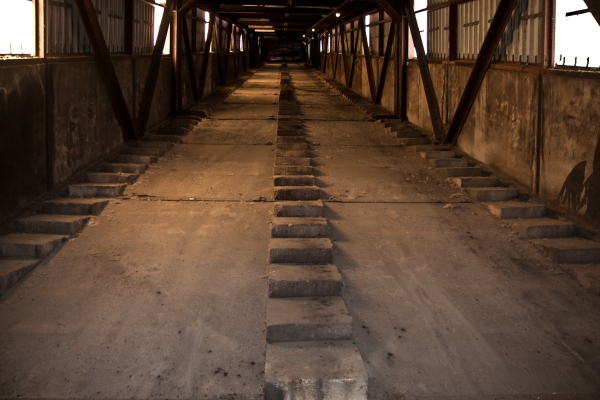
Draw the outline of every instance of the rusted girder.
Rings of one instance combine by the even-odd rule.
[[[589,10],[599,25],[600,25],[600,0],[584,0],[584,1],[588,7]]]
[[[133,140],[137,139],[136,131],[119,82],[97,17],[96,12],[91,0],[76,0],[75,2],[79,12],[80,18],[83,24],[95,57],[98,64],[100,74],[104,82],[118,121],[121,127],[124,141]]]
[[[206,38],[205,43],[204,51],[201,64],[199,80],[198,87],[198,93],[200,98],[204,97],[203,96],[207,75],[208,64],[210,53],[210,48],[214,34],[214,22],[215,18],[213,13],[209,13],[209,27]]]
[[[360,17],[359,22],[359,28],[361,33],[362,39],[363,50],[367,72],[368,80],[370,91],[371,97],[371,101],[375,102],[377,94],[376,91],[374,75],[369,46],[366,31],[364,19]]]
[[[142,96],[138,118],[137,122],[138,126],[138,131],[140,135],[144,134],[146,130],[158,77],[162,55],[171,18],[171,14],[175,0],[168,0],[165,6],[156,41],[153,51],[151,61]]]
[[[456,143],[468,116],[472,106],[484,79],[495,52],[518,0],[501,0],[494,16],[490,24],[489,28],[462,96],[450,125],[448,132],[444,141],[447,143]]]
[[[392,51],[392,47],[394,42],[396,31],[395,27],[396,23],[394,19],[391,22],[385,54],[384,59],[381,70],[381,75],[379,81],[375,103],[380,105],[387,76],[387,72]]]

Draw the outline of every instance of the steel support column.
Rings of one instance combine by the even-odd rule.
[[[166,4],[155,45],[153,51],[148,73],[142,94],[137,122],[138,131],[139,135],[144,135],[146,130],[158,77],[162,55],[170,22],[172,8],[173,10],[174,0],[169,0]]]
[[[75,2],[78,9],[81,21],[84,27],[97,62],[99,71],[106,88],[118,121],[121,127],[124,141],[133,140],[137,139],[136,131],[119,82],[97,17],[95,8],[90,0],[76,0]]]
[[[492,20],[470,76],[458,105],[444,142],[455,144],[463,128],[472,106],[475,100],[498,45],[518,0],[501,0],[494,16]]]

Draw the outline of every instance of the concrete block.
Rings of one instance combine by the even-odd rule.
[[[127,185],[125,184],[101,184],[90,183],[86,184],[79,184],[69,185],[69,197],[117,197],[121,195]]]
[[[180,121],[187,124],[195,126],[196,125],[200,122],[202,122],[202,117],[198,116],[177,116],[176,119],[176,121]]]
[[[276,166],[283,165],[305,166],[310,166],[311,162],[311,159],[307,157],[276,157],[275,164]]]
[[[487,202],[491,202],[512,200],[517,198],[519,194],[518,190],[509,188],[468,188],[467,192],[471,198],[477,201]]]
[[[546,208],[543,206],[538,204],[527,202],[504,202],[500,203],[487,204],[487,207],[490,212],[497,217],[503,219],[513,219],[524,218],[528,219],[533,218],[540,218],[545,216],[546,212]]]
[[[108,200],[101,199],[69,198],[64,198],[43,202],[43,212],[47,214],[81,215],[99,215],[108,203]]]
[[[121,173],[140,174],[147,170],[149,166],[147,164],[115,163],[107,163],[109,164],[104,164],[100,166],[100,171],[102,172]]]
[[[423,134],[421,132],[414,130],[408,130],[404,129],[402,130],[397,130],[389,128],[388,127],[388,132],[394,134],[397,138],[402,139],[413,139],[424,138]],[[413,145],[419,145],[422,143],[416,143]],[[427,144],[434,144],[432,143],[424,143]]]
[[[38,214],[17,220],[15,224],[17,232],[28,233],[57,234],[64,235],[71,235],[81,230],[90,218],[86,216],[70,215],[54,215]]]
[[[322,217],[324,210],[322,200],[317,200],[315,201],[294,201],[276,202],[274,206],[274,213],[275,217]]]
[[[180,137],[175,135],[166,135],[156,134],[152,133],[154,134],[147,134],[143,137],[150,141],[166,142],[177,143],[181,143],[182,141]]]
[[[532,241],[535,246],[557,263],[566,264],[593,264],[600,263],[600,244],[592,241],[579,238],[562,238],[560,239],[537,239]]]
[[[426,151],[424,152],[419,152],[420,156],[425,159],[429,160],[430,159],[442,159],[455,158],[456,156],[455,152],[453,151]]]
[[[111,160],[115,163],[121,163],[144,164],[148,164],[155,163],[159,160],[157,156],[133,155],[117,155]]]
[[[171,142],[146,141],[145,141],[139,141],[131,145],[134,147],[143,148],[150,148],[163,149],[168,150],[174,147],[175,144]]]
[[[171,135],[182,136],[187,134],[189,130],[187,128],[177,127],[160,127],[155,131],[160,135]]]
[[[278,238],[270,240],[269,249],[269,263],[276,263],[303,264],[330,264],[332,259],[333,247],[331,241],[326,238],[313,238],[291,239],[283,239]]]
[[[140,174],[120,173],[98,172],[96,173],[88,173],[87,177],[90,182],[95,183],[132,183],[136,181]]]
[[[438,170],[442,172],[444,176],[449,177],[476,177],[482,175],[482,169],[478,167],[451,167],[447,168],[439,168]]]
[[[457,177],[451,179],[458,187],[465,188],[488,187],[494,187],[498,185],[500,181],[496,178],[490,177]]]
[[[304,142],[305,143],[280,143],[276,145],[276,149],[279,150],[285,151],[290,150],[296,150],[303,151],[308,150],[308,143]]]
[[[468,163],[467,159],[463,158],[450,158],[446,159],[430,159],[429,162],[433,167],[438,168],[448,168],[467,167]]]
[[[411,150],[418,153],[424,152],[437,151],[448,151],[452,148],[445,145],[414,145],[416,146],[411,146],[410,149]]]
[[[28,259],[24,260],[10,259],[0,259],[0,295],[3,295],[5,292],[16,284],[32,270],[38,265],[41,260],[39,259]]]
[[[315,184],[314,180],[314,176],[310,175],[286,175],[284,176],[278,175],[274,177],[274,186],[314,186]]]
[[[55,248],[68,239],[68,236],[60,235],[36,234],[15,233],[7,235],[0,236],[0,257],[7,257],[27,258],[31,259],[38,258],[43,258],[52,252]]]
[[[280,108],[279,111],[279,115],[301,115],[300,109],[298,108],[292,108],[284,109]]]
[[[306,175],[304,176],[311,175],[312,177],[313,171],[313,166],[292,166],[287,165],[283,166],[274,166],[274,175],[277,176],[301,175]]]
[[[286,217],[284,218],[273,218],[271,233],[273,238],[306,238],[325,237],[328,233],[327,219],[320,217],[315,218],[303,217]]]
[[[166,149],[153,148],[139,147],[129,147],[124,150],[122,154],[125,155],[135,155],[150,156],[154,156],[158,157],[163,155],[166,153]]]
[[[352,338],[352,320],[342,298],[338,296],[330,297],[300,298],[287,298],[283,299],[273,298],[268,298],[266,304],[267,343],[279,342],[286,342],[332,340],[347,340]]]
[[[404,147],[418,145],[423,145],[432,144],[433,140],[428,138],[422,137],[420,138],[402,138],[398,140],[398,145]]]
[[[310,157],[310,152],[307,150],[276,150],[276,157]]]
[[[277,138],[277,142],[278,144],[291,143],[306,143],[306,139],[302,136],[278,136]]]
[[[531,239],[546,238],[568,238],[574,236],[576,232],[576,226],[568,221],[558,220],[547,218],[538,218],[534,219],[528,219],[511,221],[511,227],[523,238]]]
[[[316,200],[320,199],[320,191],[318,187],[314,186],[278,186],[274,188],[274,198],[276,201],[287,200]]]
[[[335,265],[300,265],[278,264],[269,264],[268,271],[269,297],[274,298],[303,297],[328,296],[340,296],[342,291],[343,283],[340,273]]]
[[[302,133],[302,129],[285,129],[279,128],[277,131],[277,136],[293,136],[291,137],[298,136],[302,136],[303,132]]]
[[[323,399],[332,400],[342,399],[347,400],[366,400],[368,389],[368,375],[356,345],[349,341],[338,341],[334,342],[307,342],[267,344],[265,374],[265,400]]]

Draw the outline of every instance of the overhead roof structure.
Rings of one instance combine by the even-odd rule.
[[[318,31],[326,28],[331,25],[338,24],[342,21],[350,19],[364,12],[378,7],[377,2],[368,0],[261,0],[257,1],[247,0],[229,0],[225,1],[205,0],[200,0],[196,2],[192,0],[183,7],[191,7],[195,6],[213,12],[217,15],[247,29],[254,30],[262,36],[269,39],[292,40],[301,40],[303,35],[310,34],[313,30]]]

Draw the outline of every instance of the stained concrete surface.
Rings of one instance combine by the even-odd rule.
[[[225,398],[233,393],[242,398],[262,397],[265,340],[266,260],[273,203],[253,202],[255,196],[271,199],[274,149],[275,124],[254,108],[223,104],[153,167],[120,200],[114,201],[86,229],[28,276],[24,282],[0,301],[0,397],[99,398]],[[394,139],[373,121],[342,122],[347,111],[332,106],[329,117],[340,121],[304,120],[307,136],[314,144],[316,179],[322,190],[334,248],[334,260],[345,282],[343,296],[353,320],[354,338],[369,374],[369,399],[591,399],[600,397],[600,298],[587,292],[558,265],[548,260],[477,203],[473,203],[416,154],[393,146]],[[331,91],[306,70],[290,64],[292,82],[319,96]],[[277,74],[277,65],[267,65],[261,75]],[[244,96],[264,94],[264,89],[245,89]],[[358,108],[346,107],[363,116]]]

